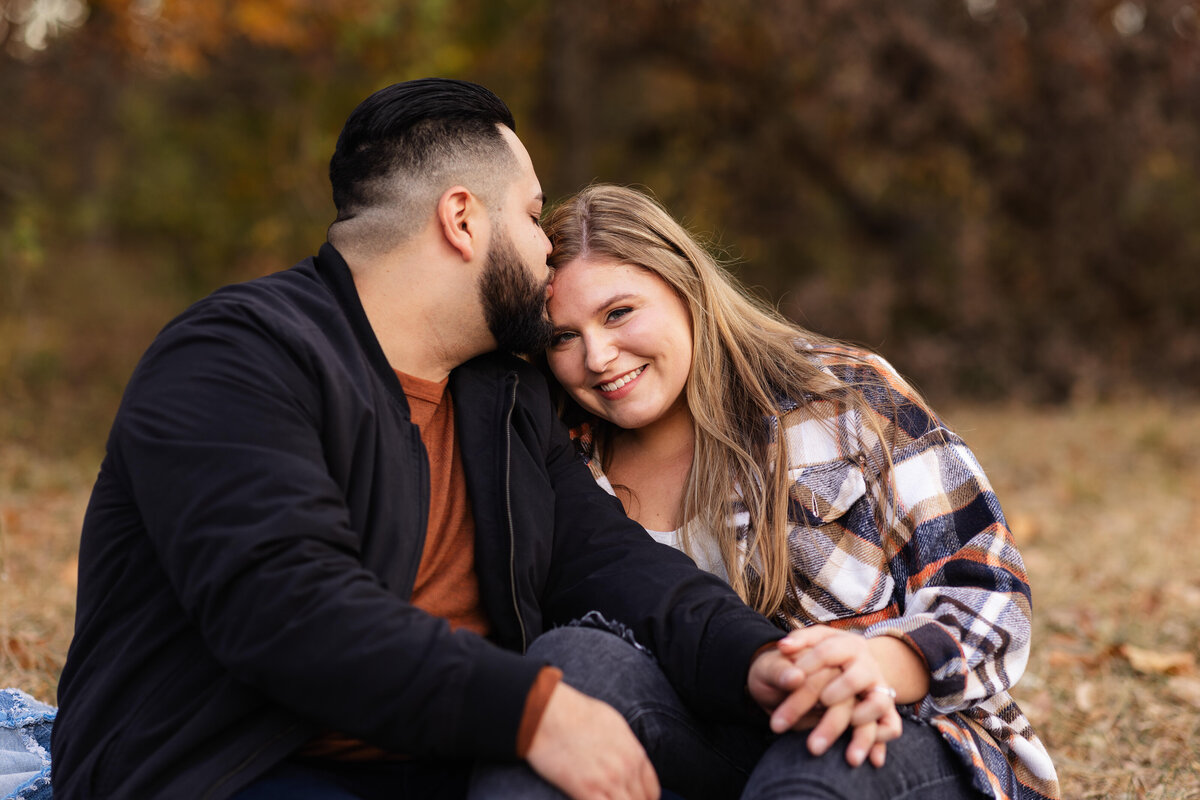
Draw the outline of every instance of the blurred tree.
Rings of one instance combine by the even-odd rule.
[[[548,117],[571,148],[555,165],[568,186],[598,177],[646,183],[701,227],[722,229],[746,260],[742,273],[784,301],[784,309],[821,330],[883,346],[896,360],[939,391],[1055,399],[1110,392],[1141,377],[1197,388],[1191,367],[1200,360],[1198,237],[1186,220],[1199,186],[1200,55],[1196,7],[1192,2],[1118,3],[1092,0],[998,3],[993,0],[843,3],[838,0],[703,0],[669,3],[568,1],[558,4],[549,48]]]
[[[904,4],[876,0],[353,0],[332,4],[311,0],[0,0],[0,91],[6,114],[0,138],[0,324],[1,394],[30,397],[112,374],[117,387],[151,332],[147,320],[119,346],[94,332],[136,315],[134,299],[169,295],[144,316],[159,325],[179,303],[224,282],[281,267],[312,251],[332,215],[324,169],[342,120],[359,98],[389,82],[431,73],[479,80],[509,100],[552,197],[596,179],[644,184],[699,231],[713,231],[741,275],[806,325],[878,347],[932,393],[1053,400],[1108,395],[1139,384],[1152,390],[1200,390],[1200,231],[1193,220],[1200,196],[1200,20],[1196,0],[915,0]]]

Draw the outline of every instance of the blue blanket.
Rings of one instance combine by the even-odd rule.
[[[52,725],[57,713],[56,709],[38,701],[19,689],[0,689],[0,797],[4,800],[51,800],[50,740]]]

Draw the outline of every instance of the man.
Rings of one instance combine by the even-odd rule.
[[[803,679],[771,644],[782,634],[676,551],[652,543],[593,482],[555,420],[539,373],[506,352],[534,352],[547,341],[548,243],[538,224],[544,195],[508,110],[492,93],[471,83],[429,79],[390,86],[362,102],[343,128],[330,169],[338,215],[319,254],[282,273],[220,290],[173,321],[152,344],[129,382],[83,525],[76,632],[61,680],[53,748],[55,791],[58,798],[460,796],[471,764],[525,760],[536,774],[573,797],[657,797],[659,784],[643,747],[614,707],[575,689],[574,666],[563,681],[552,646],[524,654],[535,640],[626,651],[690,702],[731,718],[752,710],[747,691],[766,708],[776,707]],[[542,633],[593,612],[625,624],[662,666],[606,632]],[[776,728],[794,723],[801,705],[776,714]]]

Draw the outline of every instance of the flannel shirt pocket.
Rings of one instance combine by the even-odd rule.
[[[792,470],[791,516],[795,524],[790,533],[789,546],[794,574],[802,577],[800,605],[813,621],[825,622],[874,613],[886,607],[892,600],[894,584],[880,541],[865,477],[861,468],[853,462],[841,460]]]
[[[791,490],[791,501],[802,508],[803,514],[794,514],[793,519],[805,519],[811,527],[832,522],[845,515],[855,503],[866,495],[866,482],[862,471],[856,464],[846,461],[834,461],[791,470],[790,477],[793,482]]]

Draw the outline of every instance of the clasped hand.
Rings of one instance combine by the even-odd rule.
[[[771,715],[771,728],[777,732],[813,728],[807,740],[810,751],[820,756],[849,728],[854,728],[846,760],[857,767],[869,758],[876,767],[884,764],[887,742],[900,736],[901,722],[890,694],[873,689],[888,685],[863,636],[822,626],[816,626],[793,632],[755,659],[748,673],[747,688],[754,700]],[[535,771],[571,797],[583,800],[655,800],[661,791],[648,756],[621,715],[611,707],[560,682],[551,695],[526,757]]]
[[[856,767],[868,759],[877,767],[882,766],[886,757],[886,743],[900,736],[901,721],[879,664],[867,646],[867,639],[861,635],[824,626],[814,626],[792,632],[774,647],[761,653],[752,664],[748,678],[748,688],[755,701],[771,715],[770,724],[775,733],[812,728],[807,740],[810,752],[821,756],[849,727],[853,730],[846,756],[847,762]]]

